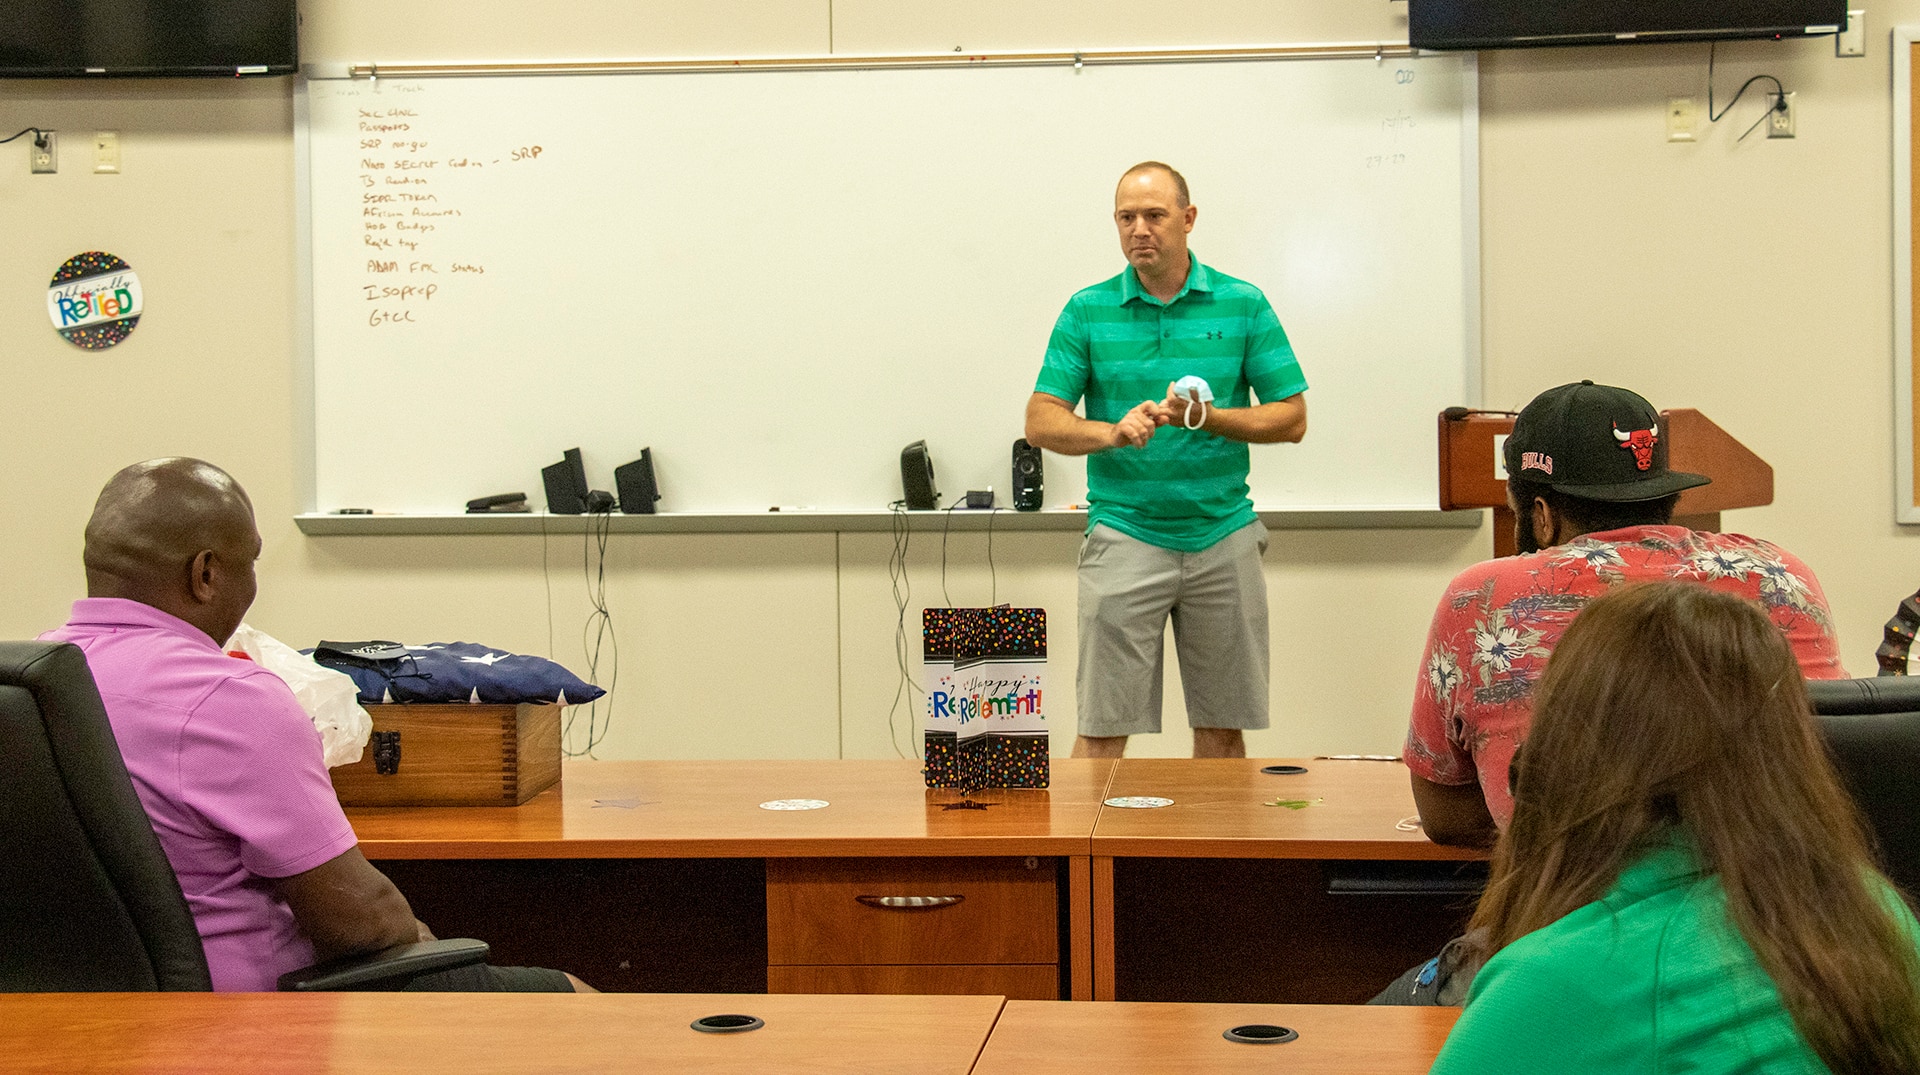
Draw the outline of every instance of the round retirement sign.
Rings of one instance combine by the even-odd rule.
[[[48,313],[56,330],[71,343],[90,350],[107,349],[127,338],[137,324],[143,305],[138,277],[127,263],[110,253],[92,251],[70,258],[55,272],[48,290]]]

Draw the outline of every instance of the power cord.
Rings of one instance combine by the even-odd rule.
[[[993,546],[995,518],[1002,509],[997,504],[988,510],[986,555],[990,573],[990,596],[989,607],[997,607],[997,568],[994,561]],[[942,594],[947,608],[953,608],[954,604],[947,590],[948,537],[951,531],[952,512],[967,498],[963,495],[945,510],[941,562]]]
[[[945,509],[941,558],[941,572],[942,594],[946,607],[950,609],[954,606],[947,587],[948,538],[951,531],[952,513],[967,499],[963,494]]]
[[[576,749],[573,745],[578,706],[571,709],[563,727],[563,750],[567,757],[592,757],[592,752],[604,739],[611,725],[618,674],[618,641],[606,595],[605,564],[611,526],[611,511],[603,510],[591,513],[583,538],[583,576],[592,610],[583,626],[582,641],[586,657],[589,683],[599,687],[602,646],[608,647],[611,664],[605,696],[587,704],[586,746]],[[607,702],[604,714],[599,709],[601,700]]]
[[[1755,122],[1736,141],[1742,141],[1763,123],[1772,112],[1787,110],[1786,92],[1781,82],[1770,74],[1755,75],[1744,82],[1726,107],[1716,112],[1714,106],[1714,74],[1717,43],[1710,43],[1708,91],[1709,99],[1709,120],[1713,123],[1719,122],[1737,103],[1747,90],[1756,82],[1764,80],[1772,82],[1776,88],[1776,103],[1768,107]]]
[[[0,140],[0,144],[6,144],[30,133],[34,135],[33,142],[34,150],[29,161],[37,160],[39,155],[45,155],[46,159],[52,160],[52,137],[55,131],[31,126],[18,131],[16,134]],[[37,165],[32,170],[37,172],[41,170]]]
[[[990,574],[990,607],[997,607],[997,571],[994,560],[993,552],[994,522],[1000,510],[996,503],[990,510],[987,532],[987,558]]]
[[[897,612],[895,647],[899,679],[895,697],[888,713],[889,739],[897,755],[906,757],[899,744],[897,726],[898,710],[909,686],[917,697],[925,691],[911,676],[905,614],[911,602],[911,587],[907,575],[907,563],[911,526],[904,499],[890,503],[894,549],[888,565]],[[947,608],[954,608],[947,583],[948,545],[953,513],[967,498],[963,494],[945,509],[941,555],[941,574],[942,596]],[[1001,509],[997,505],[990,510],[987,531],[987,557],[990,574],[990,605],[997,607],[997,570],[993,554],[994,520]],[[911,756],[921,759],[921,752],[916,748]]]
[[[544,512],[540,513],[542,547],[542,564],[547,630],[547,659],[557,660],[555,652],[551,573],[549,558],[549,547],[548,514]]]
[[[898,757],[921,756],[916,748],[911,755],[901,748],[898,737],[897,720],[899,710],[910,686],[916,699],[925,692],[913,678],[910,667],[906,614],[911,602],[911,586],[907,571],[911,526],[904,500],[896,500],[888,505],[891,515],[893,549],[889,562],[889,573],[897,614],[894,647],[899,678],[895,696],[888,712],[889,742]],[[909,739],[912,731],[912,714],[908,713]]]

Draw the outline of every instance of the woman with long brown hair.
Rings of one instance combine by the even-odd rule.
[[[1472,921],[1490,953],[1434,1072],[1920,1072],[1920,926],[1891,884],[1873,866],[1861,821],[1825,753],[1791,649],[1759,607],[1684,582],[1625,587],[1596,600],[1572,623],[1550,660],[1518,771],[1513,821],[1495,848],[1491,881]]]

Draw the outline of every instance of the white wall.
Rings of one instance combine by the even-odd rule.
[[[1482,60],[1483,327],[1487,402],[1517,406],[1542,388],[1583,376],[1633,386],[1661,406],[1700,407],[1776,466],[1777,505],[1730,514],[1728,527],[1775,539],[1805,557],[1827,585],[1850,670],[1870,674],[1881,623],[1920,580],[1915,533],[1893,524],[1889,26],[1920,19],[1920,0],[1872,5],[1867,59],[1835,60],[1829,41],[1721,45],[1721,87],[1766,69],[1800,93],[1798,139],[1733,141],[1759,111],[1750,101],[1692,146],[1664,141],[1665,98],[1704,94],[1706,45],[1486,54]],[[583,669],[580,629],[587,616],[580,538],[538,538],[304,538],[289,521],[295,507],[293,183],[290,88],[285,82],[0,82],[0,134],[34,123],[65,134],[59,175],[27,176],[20,143],[0,149],[0,382],[6,386],[0,476],[0,637],[23,637],[58,623],[82,586],[79,536],[95,491],[119,465],[159,454],[197,454],[228,466],[254,494],[266,543],[254,624],[297,644],[325,637],[463,638],[545,653],[551,607],[555,656]],[[618,536],[612,544],[607,587],[624,657],[605,757],[891,756],[886,718],[896,685],[887,535]],[[535,4],[433,0],[307,0],[302,50],[313,61],[523,60],[1385,40],[1404,35],[1400,5],[1228,0],[1175,7],[1132,0],[1015,3],[1008,0],[569,0]],[[1256,754],[1396,750],[1427,616],[1447,579],[1490,547],[1488,531],[1277,532],[1268,559],[1275,650],[1274,729],[1251,737]],[[43,320],[41,291],[60,261],[91,248],[119,253],[142,274],[148,312],[127,344],[97,355],[64,344]],[[1000,599],[1049,608],[1058,667],[1054,701],[1070,714],[1074,535],[998,534],[993,547]],[[953,537],[947,585],[957,603],[989,596],[984,535]],[[939,537],[916,536],[910,556],[914,606],[940,601]],[[123,175],[89,174],[84,139],[96,128],[121,132]],[[1184,733],[1137,740],[1138,754],[1183,754]]]

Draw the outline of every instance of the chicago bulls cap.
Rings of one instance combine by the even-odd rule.
[[[1503,451],[1508,473],[1547,486],[1565,495],[1602,502],[1635,502],[1655,499],[1711,482],[1707,476],[1669,470],[1666,431],[1656,411],[1643,397],[1629,390],[1582,381],[1545,390],[1519,413]]]

